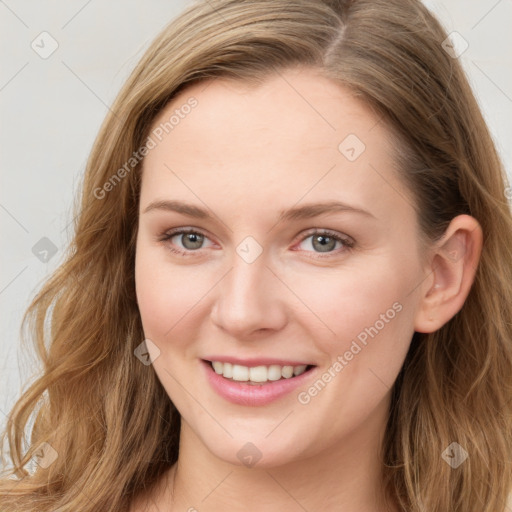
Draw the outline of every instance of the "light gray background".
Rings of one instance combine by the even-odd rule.
[[[131,70],[160,29],[189,2],[181,0],[120,1],[78,0],[68,1],[0,0],[0,46],[2,66],[0,70],[1,148],[0,225],[2,240],[0,258],[0,428],[4,429],[6,416],[15,400],[33,379],[38,368],[35,356],[21,349],[19,333],[21,319],[30,299],[45,279],[59,264],[70,235],[71,207],[91,146],[108,108]],[[509,25],[512,15],[512,0],[486,1],[449,0],[444,2],[424,1],[438,15],[449,32],[458,31],[470,46],[461,57],[510,176],[512,160],[512,35]],[[58,43],[58,49],[45,60],[31,48],[32,40],[42,46],[39,35],[46,30]],[[44,236],[52,241],[57,251],[46,263],[33,254],[33,248]],[[47,38],[44,48],[48,49],[50,42]]]

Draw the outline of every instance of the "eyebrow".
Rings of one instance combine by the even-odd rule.
[[[371,212],[339,201],[331,201],[322,203],[312,203],[280,211],[279,222],[286,221],[290,221],[306,219],[322,215],[322,214],[340,212],[350,212],[362,214],[369,217],[376,218]],[[203,219],[213,219],[213,215],[209,213],[206,209],[181,201],[175,200],[158,200],[149,204],[142,213],[145,213],[156,210],[172,211],[196,218]]]

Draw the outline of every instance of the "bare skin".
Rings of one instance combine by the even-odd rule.
[[[347,91],[308,68],[297,68],[268,79],[262,87],[251,88],[242,83],[218,79],[183,90],[157,117],[155,128],[194,95],[199,105],[176,125],[144,159],[136,259],[137,296],[145,334],[159,350],[152,367],[183,418],[179,462],[163,475],[157,487],[134,502],[131,511],[296,511],[393,512],[399,509],[383,493],[380,448],[388,415],[390,390],[403,363],[414,332],[434,332],[459,312],[471,288],[482,245],[482,231],[476,219],[463,214],[452,220],[443,237],[426,255],[420,248],[418,226],[411,195],[397,174],[388,130],[377,116]],[[203,360],[213,353],[246,358],[289,357],[315,365],[308,382],[295,391],[265,405],[250,406],[231,403],[213,389],[205,377]],[[341,201],[364,212],[347,210],[279,221],[281,210],[330,201]],[[207,210],[212,218],[196,218],[151,204],[176,199]],[[161,234],[180,227],[194,229],[204,243],[196,249],[184,233],[163,241]],[[260,457],[256,464],[247,468],[240,457],[248,442],[255,446]],[[248,236],[254,240],[246,251],[263,250],[250,264],[236,249]],[[317,240],[314,231],[328,230],[346,241]],[[332,376],[319,392],[310,391],[314,383],[326,373]],[[358,352],[353,345],[371,325],[374,329]],[[340,356],[346,364],[334,366]]]

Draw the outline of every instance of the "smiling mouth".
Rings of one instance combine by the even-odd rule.
[[[262,365],[250,367],[226,362],[216,361],[205,361],[210,365],[214,372],[228,380],[256,385],[261,385],[266,383],[292,379],[301,375],[311,370],[315,365],[280,366],[282,365]]]

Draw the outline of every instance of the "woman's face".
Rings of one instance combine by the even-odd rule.
[[[270,467],[363,441],[381,434],[388,414],[390,389],[402,365],[413,334],[420,301],[419,291],[426,275],[420,261],[419,232],[411,196],[397,177],[388,130],[377,116],[340,86],[320,76],[315,70],[304,68],[282,72],[256,88],[222,78],[195,85],[181,92],[159,115],[153,126],[151,148],[144,161],[136,258],[136,290],[142,321],[155,372],[182,416],[182,433],[224,461]]]

